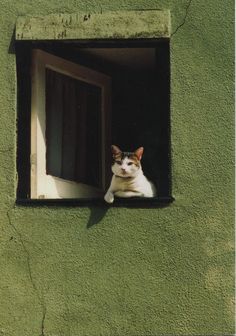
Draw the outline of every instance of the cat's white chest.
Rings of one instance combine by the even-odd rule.
[[[153,196],[153,192],[151,183],[150,183],[142,173],[139,174],[139,175],[134,178],[122,178],[114,176],[113,175],[112,186],[114,191],[133,191],[142,193],[145,196]]]
[[[138,184],[134,182],[132,178],[132,180],[128,178],[126,179],[117,177],[113,178],[115,179],[115,188],[117,188],[117,190],[121,190],[123,191],[130,190],[134,190],[136,185]]]

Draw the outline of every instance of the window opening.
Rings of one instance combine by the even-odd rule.
[[[76,183],[92,187],[91,192],[70,193],[65,196],[52,196],[52,198],[97,198],[102,199],[111,177],[111,157],[110,146],[114,143],[124,150],[133,150],[141,146],[145,147],[142,162],[144,173],[157,187],[157,198],[171,198],[170,134],[170,65],[169,40],[161,39],[153,41],[144,40],[93,42],[83,43],[79,42],[20,42],[17,47],[18,91],[19,127],[24,123],[29,124],[30,102],[29,92],[30,82],[30,55],[33,49],[40,49],[47,53],[99,73],[110,79],[110,83],[107,87],[107,111],[103,131],[101,126],[105,118],[100,118],[101,114],[102,88],[96,83],[82,81],[74,76],[70,76],[64,71],[55,71],[55,68],[45,66],[45,81],[46,93],[45,97],[46,123],[45,131],[46,147],[46,173],[67,181],[71,184]],[[18,194],[20,198],[30,197],[29,174],[24,174],[21,167],[30,167],[30,160],[23,161],[20,157],[29,151],[29,145],[23,146],[29,139],[29,126],[18,138],[18,161],[19,181]],[[43,192],[36,197],[40,198]]]

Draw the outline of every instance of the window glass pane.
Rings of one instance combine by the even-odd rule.
[[[48,69],[46,71],[46,118],[47,174],[69,180],[83,183],[98,187],[101,187],[102,182],[101,143],[101,89],[98,87],[56,72]]]

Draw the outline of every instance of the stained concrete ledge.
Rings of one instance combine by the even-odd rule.
[[[46,40],[101,39],[123,39],[146,38],[169,38],[171,33],[170,14],[170,10],[149,10],[147,11],[113,11],[101,13],[88,13],[58,14],[52,14],[45,16],[24,16],[18,17],[16,24],[16,40]]]

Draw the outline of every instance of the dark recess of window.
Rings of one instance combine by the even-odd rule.
[[[142,203],[146,206],[153,204],[159,205],[169,203],[173,200],[171,192],[170,113],[170,59],[169,40],[165,39],[155,40],[137,40],[121,41],[53,42],[18,42],[16,46],[18,89],[18,132],[17,167],[19,179],[17,194],[18,202],[29,199],[30,189],[30,105],[31,81],[30,76],[31,48],[38,48],[67,59],[106,73],[112,77],[112,142],[125,150],[133,150],[140,146],[145,148],[142,164],[145,175],[157,185],[158,195],[155,199],[143,199],[117,200],[116,204],[138,205]],[[86,48],[103,48],[108,49],[121,48],[139,48],[155,48],[155,69],[135,68],[125,65],[115,64],[85,52]],[[81,204],[96,203],[96,199],[86,200],[55,200],[59,204],[67,204],[75,202]],[[77,179],[77,173],[75,171],[69,173],[69,177]],[[90,167],[89,160],[85,158],[85,166]],[[92,133],[96,135],[99,130],[95,128]],[[48,170],[52,169],[52,165],[48,162]],[[99,158],[94,159],[99,167]],[[96,88],[92,95],[96,99],[96,92]],[[97,204],[102,204],[102,200],[97,200]],[[73,160],[76,160],[76,153],[74,153]],[[84,173],[85,182],[88,177]],[[96,181],[96,176],[90,177]],[[47,151],[50,152],[50,144]],[[53,203],[52,199],[49,203]]]
[[[47,173],[51,175],[76,182],[80,182],[98,187],[101,187],[101,162],[102,154],[99,149],[101,148],[100,139],[100,132],[101,128],[100,121],[101,109],[97,108],[101,106],[100,99],[101,95],[100,88],[58,73],[47,68],[46,73],[46,122],[47,156]]]

